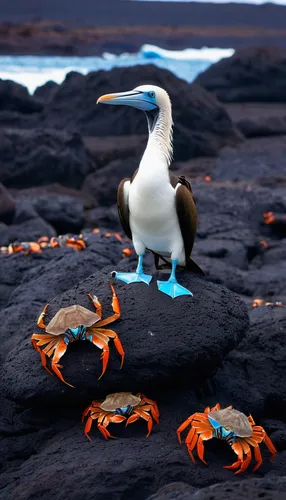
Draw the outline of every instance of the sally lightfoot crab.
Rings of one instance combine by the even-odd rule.
[[[121,392],[108,395],[104,401],[102,402],[93,401],[86,409],[83,413],[82,422],[87,415],[88,417],[86,423],[84,433],[90,441],[89,433],[94,419],[97,420],[97,424],[98,428],[105,439],[114,438],[107,429],[108,423],[120,423],[126,420],[126,426],[136,421],[141,418],[147,421],[148,433],[146,437],[150,436],[153,426],[153,418],[157,424],[159,421],[159,410],[156,403],[142,394],[137,394],[136,396],[129,392]]]
[[[191,428],[186,437],[185,442],[191,459],[195,463],[193,452],[196,446],[198,456],[203,463],[207,464],[204,459],[204,446],[203,441],[209,440],[213,438],[224,440],[230,445],[238,457],[238,460],[229,466],[224,467],[228,469],[238,469],[234,474],[239,474],[247,469],[252,459],[251,447],[254,447],[254,457],[256,461],[253,471],[256,471],[262,462],[262,458],[259,446],[260,443],[264,442],[271,453],[273,457],[277,452],[271,440],[262,427],[256,425],[252,417],[248,417],[244,414],[234,409],[230,406],[224,409],[220,409],[220,405],[216,404],[213,408],[207,407],[203,413],[195,413],[188,418],[177,430],[177,436],[181,444],[181,433],[191,424]]]
[[[110,283],[112,294],[112,306],[114,314],[107,318],[102,319],[102,308],[101,304],[96,296],[88,294],[96,310],[95,313],[79,305],[74,305],[60,309],[46,327],[44,320],[47,313],[48,303],[44,308],[38,319],[37,325],[41,328],[46,330],[44,334],[38,333],[32,334],[31,341],[33,346],[40,354],[43,367],[51,374],[53,373],[47,368],[47,356],[51,358],[51,367],[54,372],[63,382],[71,387],[75,387],[66,382],[60,370],[62,366],[58,364],[60,359],[65,353],[69,344],[78,340],[88,340],[103,351],[101,356],[102,362],[102,372],[99,378],[105,373],[109,358],[109,340],[113,339],[117,351],[121,357],[121,368],[123,364],[125,354],[119,338],[116,332],[102,327],[112,323],[120,318],[120,304],[114,288]]]

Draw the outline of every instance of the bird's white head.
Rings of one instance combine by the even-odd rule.
[[[170,100],[167,92],[163,89],[157,86],[149,84],[151,85],[141,85],[130,91],[104,95],[98,98],[97,103],[109,104],[116,105],[126,105],[145,111],[152,111],[158,109],[170,108]]]
[[[152,153],[152,157],[154,157],[154,151],[157,150],[157,155],[163,156],[169,166],[172,156],[172,116],[170,99],[168,93],[163,89],[157,86],[151,84],[149,85],[142,85],[137,87],[131,91],[104,95],[98,98],[97,103],[117,105],[127,105],[144,111],[147,117],[149,132],[149,139],[148,144],[142,159],[149,158],[150,150]]]

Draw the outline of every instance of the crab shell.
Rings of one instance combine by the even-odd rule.
[[[252,429],[249,421],[246,415],[239,411],[234,409],[226,408],[221,410],[217,410],[209,413],[209,417],[213,419],[217,422],[222,426],[227,428],[234,433],[239,437],[250,437],[252,434]]]
[[[46,328],[46,332],[55,335],[59,335],[64,333],[69,328],[76,328],[81,325],[88,327],[93,325],[100,320],[100,316],[99,315],[89,310],[82,306],[78,305],[72,305],[72,306],[61,308],[52,319],[48,324]]]
[[[122,392],[118,393],[114,393],[107,396],[105,400],[101,403],[100,408],[106,411],[114,411],[118,408],[123,408],[127,406],[131,406],[134,407],[138,405],[141,401],[141,398],[138,397],[129,392]]]

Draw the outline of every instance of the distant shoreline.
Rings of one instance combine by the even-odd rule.
[[[82,0],[76,3],[69,0],[36,0],[15,1],[6,4],[0,9],[0,54],[5,55],[87,55],[100,55],[104,52],[119,54],[123,52],[137,52],[144,43],[154,44],[167,49],[176,49],[209,47],[236,48],[250,46],[273,45],[286,47],[286,6],[271,4],[258,5],[244,4],[228,4],[161,2],[139,2],[124,0]]]

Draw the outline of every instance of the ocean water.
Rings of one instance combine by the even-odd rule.
[[[211,64],[218,61],[224,57],[229,57],[234,53],[233,49],[206,48],[198,49],[187,49],[180,51],[170,51],[151,45],[145,44],[137,54],[122,54],[118,56],[108,53],[103,54],[102,57],[57,57],[35,56],[0,56],[0,78],[12,80],[26,86],[31,94],[39,86],[50,80],[60,83],[63,81],[67,73],[71,71],[76,71],[86,74],[91,71],[104,70],[109,70],[115,67],[124,67],[133,66],[138,64],[142,65],[152,63],[159,67],[167,69],[172,72],[177,76],[191,83],[197,75],[206,69]]]

